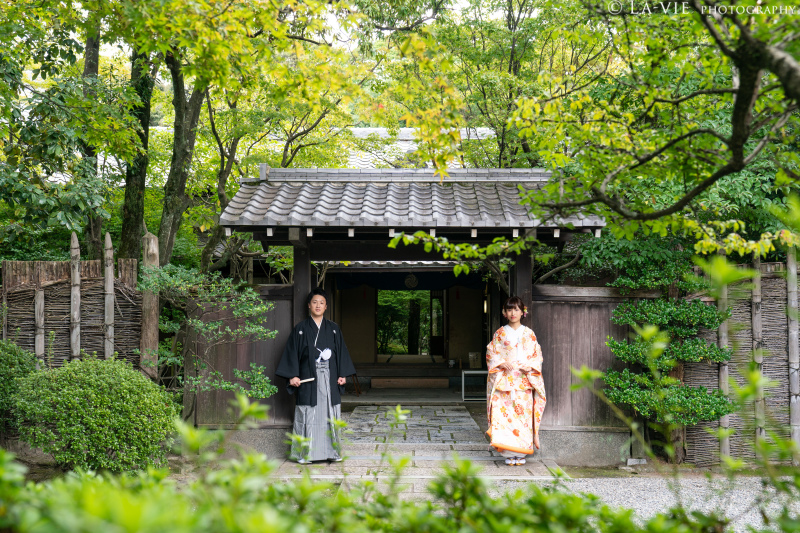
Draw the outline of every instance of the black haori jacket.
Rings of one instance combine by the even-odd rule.
[[[309,317],[294,328],[285,348],[276,371],[276,375],[288,379],[298,377],[302,380],[316,377],[316,362],[321,350],[330,347],[332,354],[329,360],[331,401],[332,405],[341,404],[341,395],[344,391],[344,386],[339,386],[337,382],[338,378],[352,375],[356,372],[339,327],[336,323],[323,318],[319,332],[313,318]],[[287,389],[290,394],[297,392],[297,405],[317,406],[317,381],[308,381],[296,387],[287,384]]]

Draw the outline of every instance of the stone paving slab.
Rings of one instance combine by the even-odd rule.
[[[488,444],[482,430],[463,406],[410,406],[407,419],[392,430],[390,425],[395,419],[389,413],[394,407],[359,405],[343,416],[350,430],[344,435],[343,444],[344,461],[337,463],[322,462],[303,465],[287,461],[280,465],[274,475],[283,479],[293,479],[308,476],[316,480],[340,484],[345,488],[368,480],[384,487],[394,473],[394,469],[383,454],[387,454],[395,459],[406,457],[408,461],[399,485],[394,488],[405,499],[431,500],[432,496],[427,491],[428,486],[456,456],[472,460],[480,470],[479,476],[491,483],[502,481],[531,481],[552,480],[554,466],[529,457],[527,464],[522,466],[508,466],[497,452],[488,449]],[[391,432],[391,442],[385,441]]]

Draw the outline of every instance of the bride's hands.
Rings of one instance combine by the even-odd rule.
[[[497,365],[497,368],[499,368],[506,371],[513,371],[513,366],[508,362],[504,362]]]

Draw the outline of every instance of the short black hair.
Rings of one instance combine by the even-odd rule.
[[[319,287],[312,290],[307,297],[306,302],[306,306],[310,305],[311,301],[312,300],[314,296],[319,295],[324,297],[327,305],[328,296],[325,290]]]
[[[525,307],[523,302],[521,298],[517,296],[512,296],[505,301],[503,308],[505,310],[510,310],[515,308],[516,306],[520,311],[524,311]]]

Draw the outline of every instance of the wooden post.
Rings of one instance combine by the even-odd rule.
[[[34,309],[35,311],[35,353],[37,360],[43,360],[45,356],[45,342],[44,311],[45,307],[44,292],[39,286],[35,291]]]
[[[524,305],[528,307],[528,316],[522,318],[521,323],[532,329],[532,264],[531,251],[526,248],[521,254],[516,257],[514,289],[515,295],[520,297],[523,301]]]
[[[71,245],[70,249],[71,255],[70,265],[71,277],[70,323],[70,337],[71,359],[75,359],[79,357],[80,353],[80,323],[81,319],[80,304],[81,267],[80,262],[80,249],[77,236],[74,231],[71,236]]]
[[[728,381],[729,375],[728,362],[721,362],[719,365],[719,387],[721,392],[727,397],[729,393],[729,385]],[[720,326],[718,332],[718,346],[725,349],[729,344],[728,335],[728,321],[726,320]],[[725,312],[728,306],[728,292],[727,285],[721,289],[721,293],[718,302],[718,311]],[[723,456],[730,456],[730,440],[727,435],[720,440],[720,454]],[[725,415],[719,420],[720,428],[725,429],[729,428],[729,415]]]
[[[290,228],[289,232],[290,238],[294,246],[294,254],[293,263],[294,267],[293,276],[293,322],[296,324],[308,317],[308,310],[305,301],[311,289],[311,271],[310,252],[305,231],[300,231],[300,228]]]
[[[789,247],[787,251],[787,283],[788,317],[788,352],[789,374],[790,409],[791,437],[796,446],[796,450],[800,450],[800,348],[798,344],[798,318],[797,271],[796,251],[794,247]],[[795,466],[800,465],[800,452],[792,459]]]
[[[104,328],[105,334],[104,345],[105,359],[113,357],[114,353],[114,305],[115,301],[113,248],[110,235],[107,231],[105,238],[104,261],[104,294],[105,298],[104,315]]]
[[[142,317],[140,347],[140,369],[153,380],[157,379],[158,373],[157,362],[158,340],[159,294],[151,292],[144,292],[142,296]],[[143,261],[143,267],[159,267],[159,247],[158,238],[148,231],[142,239]]]
[[[762,349],[763,345],[762,306],[761,263],[760,253],[755,253],[753,259],[753,267],[756,273],[753,282],[751,310],[752,312],[752,345],[754,361],[759,372],[762,372],[763,356]],[[756,395],[755,406],[756,439],[764,438],[765,434],[765,401],[763,388],[759,388]]]

